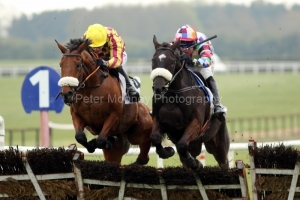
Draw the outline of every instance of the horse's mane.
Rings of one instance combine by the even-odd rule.
[[[171,44],[167,42],[163,42],[161,45],[161,47],[167,47],[171,46]]]
[[[71,53],[74,49],[75,50],[82,44],[87,40],[87,42],[86,46],[87,47],[92,43],[92,41],[88,39],[79,38],[75,39],[70,39],[70,43],[69,41],[65,46]],[[118,73],[119,72],[115,69],[111,69],[110,68],[109,73],[112,75],[116,77],[117,77],[118,81],[120,81]],[[90,54],[91,54],[88,48],[85,49],[88,50],[86,51]]]
[[[74,39],[70,39],[70,43],[69,41],[65,46],[66,48],[70,50],[70,52],[71,52],[76,49],[83,43],[87,40],[82,38],[81,38],[78,38]],[[91,44],[92,41],[88,39],[87,46],[90,44]]]

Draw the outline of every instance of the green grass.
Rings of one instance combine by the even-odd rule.
[[[218,83],[221,102],[228,107],[228,119],[261,116],[278,116],[287,114],[298,113],[297,105],[300,95],[296,86],[300,85],[300,80],[296,74],[259,74],[255,75],[251,74],[216,74],[215,77]],[[0,103],[0,115],[4,117],[6,129],[40,128],[40,113],[36,111],[30,114],[26,114],[22,106],[21,99],[21,88],[25,77],[1,77],[0,82],[0,90],[1,94]],[[66,146],[74,141],[74,131],[70,130],[68,131],[54,130],[53,135],[53,146]],[[142,81],[141,94],[142,99],[151,109],[152,83],[148,74],[140,75]],[[53,111],[49,111],[49,120],[56,123],[64,123],[68,124],[72,123],[71,117],[69,111],[69,107],[65,106],[62,113],[58,114]],[[35,134],[26,134],[26,145],[35,145]],[[14,136],[14,145],[20,145],[20,137]],[[91,134],[87,134],[88,138],[92,138]],[[8,144],[8,136],[5,143]],[[228,125],[230,128],[230,121]]]

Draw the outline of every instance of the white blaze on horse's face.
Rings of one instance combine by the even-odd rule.
[[[73,77],[72,77],[66,76],[68,77],[63,77],[58,81],[58,85],[62,87],[63,86],[78,86],[79,84],[79,80],[77,78]]]
[[[159,68],[157,68],[153,70],[152,71],[150,75],[150,79],[151,78],[153,82],[154,80],[157,76],[161,76],[165,78],[168,82],[169,81],[171,80],[173,76],[171,72],[168,70],[167,69],[158,67]],[[166,57],[166,55],[164,54],[160,54],[158,57],[160,62],[162,62]]]
[[[158,57],[161,62],[162,62],[162,60],[166,58],[165,54],[160,54],[162,55],[158,55],[160,56]]]

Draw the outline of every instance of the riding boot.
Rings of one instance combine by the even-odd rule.
[[[214,113],[225,113],[227,112],[227,108],[220,103],[220,99],[219,97],[217,84],[213,77],[211,75],[210,77],[206,79],[207,84],[213,95],[214,111]]]
[[[128,76],[122,66],[121,66],[117,68],[119,73],[120,73],[124,76],[126,83],[126,93],[129,94],[130,100],[130,102],[137,102],[141,99],[140,98],[139,94],[131,84],[130,80]]]

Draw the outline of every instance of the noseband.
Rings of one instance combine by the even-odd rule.
[[[84,69],[88,75],[89,73],[89,71],[85,65],[84,65],[82,56],[80,55],[82,54],[63,54],[63,56],[72,57],[72,56],[79,57],[81,60],[80,64],[79,62],[80,71],[78,77],[78,81],[81,75],[82,77],[82,68],[84,68]],[[76,93],[80,88],[84,88],[85,87],[85,83],[87,79],[86,79],[81,83],[79,83],[79,85],[73,89]]]
[[[85,88],[85,84],[88,79],[98,70],[100,69],[100,66],[99,66],[91,73],[90,74],[88,69],[84,64],[83,59],[81,54],[63,54],[63,56],[71,57],[72,56],[79,57],[81,60],[80,64],[79,62],[80,71],[77,79],[80,80],[79,78],[82,76],[82,68],[84,68],[84,69],[88,75],[78,86],[73,88],[74,87],[69,86],[71,89],[74,95],[75,95],[78,90],[82,88]],[[62,89],[57,95],[55,99],[57,99],[62,93]],[[98,87],[102,84],[101,83],[94,86],[90,86],[93,87]],[[92,57],[94,61],[96,60]],[[101,71],[104,73],[102,70]],[[107,77],[106,75],[105,77]]]

